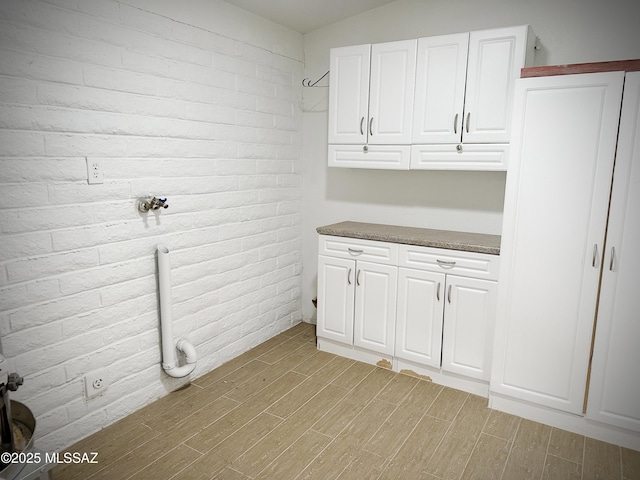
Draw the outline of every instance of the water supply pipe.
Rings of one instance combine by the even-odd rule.
[[[172,326],[172,311],[171,290],[169,249],[163,245],[158,245],[157,249],[158,259],[160,307],[161,338],[162,350],[162,367],[169,376],[176,378],[181,378],[187,376],[195,369],[197,358],[196,351],[192,344],[184,339],[178,338],[174,345]],[[185,354],[186,365],[178,367],[176,364],[176,349]]]

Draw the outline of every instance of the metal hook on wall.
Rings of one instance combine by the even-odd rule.
[[[303,87],[312,88],[312,87],[319,88],[326,88],[329,86],[327,85],[317,85],[320,81],[324,79],[330,72],[331,71],[327,71],[324,75],[314,82],[312,84],[311,81],[307,78],[303,79],[302,81],[302,85]]]

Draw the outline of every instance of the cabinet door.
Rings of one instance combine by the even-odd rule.
[[[411,140],[411,127],[413,111],[413,105],[417,40],[390,42],[372,45],[371,52],[370,101],[368,125],[368,143],[373,144],[409,144]]]
[[[483,380],[489,380],[493,334],[493,327],[495,319],[497,282],[447,275],[446,280],[446,299],[442,343],[442,369],[451,372]]]
[[[335,144],[365,144],[367,140],[370,58],[370,44],[364,45],[336,48],[330,50],[329,120],[328,141]]]
[[[514,83],[520,76],[520,69],[525,66],[528,26],[523,26],[470,32],[465,103],[463,141],[467,143],[507,143],[510,139],[509,131],[511,117]]]
[[[398,299],[396,325],[395,355],[399,358],[439,368],[441,360],[442,326],[443,315],[445,284],[445,275],[431,272],[404,268],[400,268],[398,276]]]
[[[460,143],[462,135],[462,123],[469,37],[468,32],[463,34],[447,35],[423,38],[418,40],[414,115],[413,119],[412,140],[413,144]]]
[[[352,345],[353,341],[354,296],[355,292],[355,260],[350,260],[319,255],[318,260],[318,300],[317,323],[317,336]]]
[[[640,349],[638,344],[640,339],[640,296],[637,289],[640,284],[640,256],[638,249],[640,242],[640,116],[640,73],[628,73],[626,77],[611,201],[601,289],[593,355],[587,414],[590,418],[640,432],[640,375],[637,370],[640,365]]]
[[[516,82],[514,122],[509,170],[507,177],[501,246],[501,264],[498,299],[495,353],[491,387],[493,391],[576,414],[582,413],[601,264],[624,73],[612,72],[522,79]]]
[[[394,346],[395,321],[398,267],[357,261],[355,281],[356,287],[356,301],[354,331],[354,345],[385,354],[393,354]]]

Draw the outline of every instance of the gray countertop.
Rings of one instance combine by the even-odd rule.
[[[499,255],[501,238],[499,235],[494,235],[410,227],[377,224],[347,221],[319,227],[316,230],[319,234],[389,242],[414,245]]]

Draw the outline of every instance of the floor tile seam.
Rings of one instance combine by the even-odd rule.
[[[358,386],[370,375],[374,373],[376,369],[381,367],[375,367],[374,369],[362,378],[362,380],[349,389],[340,385],[336,385],[331,382],[326,385],[333,385],[340,388],[344,388],[348,390],[348,392],[343,396],[341,400],[342,400],[348,395],[349,395],[354,392],[357,387]],[[380,392],[390,383],[391,379],[382,386],[380,388],[377,393],[370,398],[365,405],[361,407],[361,411],[368,407],[376,398],[379,393]],[[336,434],[336,438],[349,424],[350,426],[351,422],[359,415],[357,415],[349,421],[341,431]],[[328,410],[323,417],[330,412]],[[317,421],[319,421],[323,418],[321,417],[322,418]],[[317,423],[315,421],[314,425]],[[391,402],[387,402],[385,403],[389,403]],[[333,410],[334,406],[331,410]]]
[[[381,423],[379,427],[366,439],[362,443],[361,449],[369,453],[377,455],[376,453],[369,450],[368,451],[366,447],[371,440],[377,433],[386,423],[389,419],[401,406],[392,403],[377,399],[377,395],[372,397],[368,403],[363,407],[362,407],[361,411],[368,407],[373,401],[379,401],[387,403],[390,405],[394,406],[394,407],[385,418]],[[358,416],[357,414],[336,436],[336,438],[350,425],[353,423]]]
[[[325,436],[331,439],[331,441],[308,463],[292,480],[296,480],[300,478],[300,477],[307,469],[313,462],[321,456],[323,452],[330,448],[333,444],[337,442],[339,436],[332,437],[311,427],[306,432],[312,432],[320,434]]]
[[[99,441],[98,446],[90,447],[95,450],[101,446],[107,444],[107,445],[117,441],[121,437],[135,429],[140,427],[141,424],[153,431],[155,431],[148,425],[146,425],[144,421],[138,421],[128,428],[124,430],[119,434],[105,441]],[[81,445],[90,439],[94,435],[104,433],[106,429],[117,428],[121,428],[116,425],[119,422],[115,422],[91,434],[69,446],[62,451],[72,451],[69,449],[73,448],[77,450],[79,448],[86,448]],[[135,411],[119,420],[124,420],[124,419],[134,415],[139,412]]]
[[[513,443],[514,439],[506,439],[506,438],[483,431],[481,431],[480,434],[482,435],[486,435],[490,437],[505,441],[505,442],[509,443]]]
[[[461,476],[461,479],[463,475],[466,470],[479,442],[482,437],[484,429],[486,426],[488,422],[491,415],[489,414],[486,418],[482,426],[477,435],[477,437],[474,443],[474,445],[461,472],[460,478]]]
[[[291,337],[290,337],[278,343],[271,348],[259,354],[257,354],[251,359],[254,360],[258,360],[263,356],[274,350],[274,349],[282,347],[283,344],[291,340]],[[244,353],[246,353],[260,346],[262,344],[258,344],[251,349],[246,352]],[[270,338],[274,340],[275,337]],[[265,362],[263,363],[267,363],[269,362]],[[264,360],[259,360],[262,361]]]
[[[81,444],[91,436],[84,439],[69,447],[64,449],[64,451],[77,451],[82,450],[86,451],[90,449],[93,451],[99,451],[102,446],[107,446],[113,443],[123,435],[119,435],[106,443],[101,443],[96,446],[91,447],[87,448]],[[152,437],[144,442],[145,443],[154,439],[161,434],[161,433],[143,422],[140,422],[129,429],[127,429],[125,433],[127,433],[142,425],[148,428],[152,432],[156,434]],[[108,426],[103,429],[107,429],[111,427],[111,425]],[[139,436],[142,437],[143,433]]]
[[[163,432],[161,432],[143,423],[140,423],[150,429],[155,435],[149,437],[145,437],[145,441],[136,445],[133,449],[129,450],[124,454],[119,458],[121,458],[132,453],[155,440],[159,437],[162,436]]]
[[[329,359],[326,363],[317,369],[312,373],[306,374],[295,369],[299,366],[303,364],[303,361],[298,364],[291,370],[295,372],[295,373],[299,373],[304,375],[308,375],[312,377],[324,368],[325,368],[332,363],[337,361],[339,359],[345,359],[345,357],[341,357],[334,355],[333,354],[333,358]],[[339,373],[342,373],[354,363],[356,361],[354,361],[343,370]],[[319,352],[322,353],[328,353],[326,352]]]
[[[385,420],[377,430],[371,436],[367,441],[367,442],[363,444],[363,448],[370,453],[378,455],[376,453],[371,451],[364,448],[368,443],[368,442],[382,427],[386,422],[399,408],[403,406],[403,401],[418,387],[419,383],[416,383],[407,393],[403,398],[398,404],[394,404],[390,402],[385,402],[397,406],[389,414]],[[420,416],[413,425],[410,432],[407,436],[402,442],[394,454],[390,457],[385,457],[392,461],[405,444],[418,425],[426,415],[426,410]],[[432,405],[435,400],[436,396],[427,409]],[[377,394],[375,398],[379,401],[385,401],[377,398]]]
[[[201,451],[193,447],[192,448],[200,453],[204,455],[208,454],[214,449],[229,439],[233,435],[249,423],[261,415],[266,414],[274,417],[279,419],[281,418],[266,411],[266,410],[271,405],[259,411],[253,416],[249,418],[243,417],[244,422],[236,426],[237,428],[233,429],[230,433],[211,447],[205,451]],[[241,407],[244,403],[239,403],[239,404],[211,423],[206,427],[207,428],[217,421],[232,413],[234,411]],[[182,443],[188,441],[195,436],[199,434],[204,430],[204,428],[183,441]],[[281,420],[276,426],[280,425],[284,420]]]
[[[448,426],[446,430],[441,437],[437,445],[436,445],[430,458],[422,472],[433,476],[437,476],[429,470],[429,466],[430,467],[435,455],[438,451],[444,440],[452,429],[454,425],[455,418],[457,417],[457,413],[456,416],[450,421]],[[438,420],[443,421],[448,421],[443,419],[429,415],[427,415]]]
[[[359,414],[367,408],[373,401],[377,401],[386,403],[390,405],[394,405],[392,403],[377,399],[375,395],[363,406],[360,408],[360,412],[356,415],[348,422],[345,425],[333,438],[336,439],[358,418]],[[362,441],[360,449],[364,450],[366,445],[377,432],[384,424],[393,413],[397,410],[398,406],[396,405],[385,418],[378,429],[373,433],[369,437]],[[316,422],[315,422],[311,428],[320,422],[331,410],[322,417]]]
[[[141,464],[143,465],[137,464],[140,468],[133,472],[126,472],[124,477],[120,477],[120,480],[126,480],[132,477],[148,466],[159,460],[163,455],[152,462]],[[98,471],[93,473],[87,477],[82,477],[87,479],[96,478],[96,476],[107,469],[111,466],[117,465],[116,461],[111,463],[102,468]],[[135,449],[130,452],[136,451]],[[145,442],[145,444],[147,443],[149,442]]]
[[[136,475],[146,468],[156,463],[160,463],[162,459],[168,455],[182,445],[187,447],[199,453],[201,453],[194,449],[188,446],[181,442],[175,445],[172,449],[168,450],[162,455],[159,457],[154,458],[154,460],[148,463],[144,464],[144,466],[132,474],[126,477],[122,477],[121,480],[126,480]]]
[[[294,446],[301,438],[311,430],[310,427],[306,429],[291,442],[289,444],[283,451],[274,458],[263,468],[259,471],[252,475],[246,473],[239,470],[238,471],[242,474],[251,478],[259,477],[266,469],[275,462]],[[318,453],[307,463],[301,471],[301,473],[318,457],[319,453]],[[325,437],[326,437],[330,440],[327,446],[333,442],[334,438],[322,433],[313,431]],[[245,450],[248,451],[249,449]]]
[[[380,367],[375,367],[366,375],[361,378],[357,383],[353,384],[350,388],[348,387],[334,383],[335,379],[336,380],[350,368],[358,362],[356,360],[351,366],[346,369],[339,375],[332,380],[334,381],[328,382],[331,384],[339,387],[346,388],[347,388],[352,391],[362,383],[371,373],[375,371],[375,368],[379,368]]]
[[[551,436],[553,432],[553,427],[549,428],[549,433],[545,450],[545,453],[544,458],[542,464],[542,468],[540,474],[539,480],[543,480],[544,475],[545,467],[547,463],[547,459],[549,454],[549,448],[551,444]]]
[[[307,342],[302,342],[295,348],[291,349],[287,347],[286,355],[280,357],[277,361],[270,363],[260,358],[272,352],[277,348],[282,347],[286,343],[292,341],[296,337],[291,337],[280,344],[258,356],[254,359],[261,361],[270,365],[275,365],[280,362],[284,360],[288,357],[294,354],[297,351],[307,346]]]
[[[619,446],[618,447],[619,454],[618,454],[620,462],[620,470],[621,474],[620,476],[621,480],[624,480],[625,475],[624,474],[624,468],[623,455],[622,448],[623,447]]]
[[[256,357],[251,359],[232,371],[228,373],[214,381],[204,386],[200,385],[200,389],[201,387],[204,391],[211,389],[215,385],[233,375],[237,373],[237,371],[245,367],[253,362],[259,362],[264,364],[266,368],[271,365],[267,363],[260,360]],[[241,385],[247,382],[246,381],[239,384]]]
[[[585,471],[586,451],[587,442],[585,436],[585,440],[583,443],[583,450],[582,459],[583,459],[582,463],[581,480],[583,480],[584,479]]]
[[[253,442],[248,445],[243,451],[239,452],[230,460],[221,468],[219,468],[211,478],[215,478],[215,474],[216,475],[226,468],[230,468],[235,471],[246,477],[250,478],[254,478],[254,476],[249,475],[236,468],[232,467],[233,463],[263,440],[267,436],[277,428],[284,422],[282,421],[276,424],[259,438],[255,438]],[[207,453],[204,455],[209,455],[213,449],[221,445],[228,440],[229,437],[234,434],[241,429],[238,429],[228,436],[222,441],[220,442]],[[251,422],[247,422],[242,428]],[[267,412],[261,412],[262,414]]]
[[[189,467],[194,463],[201,457],[199,457],[191,462],[190,462],[186,465],[181,470],[177,472],[173,475],[166,480],[176,480],[180,478],[182,478],[181,475],[183,471]]]
[[[546,466],[547,462],[547,458],[550,457],[556,458],[577,465],[579,465],[582,472],[583,466],[581,462],[576,462],[574,461],[552,453],[548,453],[548,454],[542,467]]]
[[[390,460],[386,458],[372,452],[367,451],[368,454],[374,455],[384,460],[380,473],[376,478],[376,480],[381,480],[384,478],[380,475],[382,475],[388,466],[390,462]],[[345,466],[336,477],[337,478],[339,479],[342,475],[357,459],[357,457],[354,457]]]
[[[384,388],[381,388],[374,398],[385,402],[393,405],[397,405],[399,406],[411,393],[415,389],[416,389],[419,384],[419,382],[417,382],[412,388],[408,390],[406,394],[396,403],[390,402],[377,397],[384,391]],[[392,381],[390,380],[389,384]],[[401,374],[396,374],[399,375]],[[386,384],[385,387],[386,389]]]
[[[226,465],[223,469],[217,472],[208,480],[211,480],[216,479],[218,474],[226,469],[232,470],[233,471],[247,478],[253,479],[255,477],[250,477],[244,474],[238,470],[232,467],[230,466],[232,465]]]
[[[293,411],[286,417],[281,417],[280,415],[274,414],[267,410],[287,394],[284,395],[279,399],[264,410],[264,413],[268,413],[276,417],[281,418],[284,420],[288,419],[312,401],[331,384],[327,383],[310,398]],[[313,377],[309,377],[297,386],[302,386],[305,382]],[[311,425],[315,425],[321,418],[325,416],[327,412],[315,422]],[[348,390],[340,399],[340,402],[349,392]],[[338,388],[344,388],[342,387],[333,385]],[[317,433],[322,433],[321,431]]]
[[[221,419],[225,416],[230,413],[241,405],[241,403],[239,403],[230,410],[226,412],[221,416],[218,417],[209,423],[203,426],[199,430],[194,432],[190,435],[183,437],[180,443],[190,448],[203,455],[210,451],[204,452],[199,450],[186,444],[190,440],[197,435],[202,431]],[[172,433],[170,432],[160,432],[160,436],[164,433]],[[225,437],[225,439],[229,437]]]
[[[450,387],[445,387],[441,389],[441,391],[436,396],[431,403],[425,410],[424,414],[436,419],[450,423],[450,426],[454,424],[455,421],[461,410],[466,402],[466,398],[462,403],[458,409],[458,410],[451,420],[448,420],[428,413],[428,411],[445,389]]]
[[[223,398],[232,402],[236,403],[232,409],[225,413],[225,414],[231,411],[243,403],[236,400],[226,396],[226,394],[222,394],[221,396],[217,397],[213,400],[205,405],[195,410],[191,413],[185,417],[181,419],[178,423],[182,423],[193,416],[207,408],[210,408],[212,404],[219,400]],[[150,425],[143,423],[146,426],[152,430],[160,435],[172,433],[172,430],[164,431],[166,430],[159,430]],[[221,418],[221,416],[214,419],[205,425],[202,426],[203,429],[214,423]]]
[[[392,456],[388,458],[390,464],[395,458],[402,449],[418,426],[423,419],[428,416],[424,412],[420,417],[415,423],[413,427],[407,436],[396,451]],[[427,467],[431,461],[437,449],[437,445],[436,447],[426,463]],[[368,452],[371,453],[378,455],[374,452]],[[441,444],[438,442],[438,446]],[[430,418],[435,418],[434,416]]]
[[[279,420],[278,423],[274,424],[270,430],[262,437],[261,437],[249,446],[245,451],[241,452],[238,456],[234,458],[234,461],[240,456],[253,447],[267,435],[277,428],[281,426],[286,420],[274,415],[264,410],[258,413],[240,425],[222,440],[213,447],[203,454],[209,454],[213,449],[218,447],[226,442],[230,437],[234,435],[243,428],[255,420],[261,415],[268,415],[273,417]]]
[[[522,423],[520,418],[517,423],[518,423],[515,432],[514,432],[512,440],[510,441],[509,450],[505,459],[501,474],[500,475],[499,480],[511,480],[509,479],[503,478],[506,470],[507,465],[513,449],[517,435],[520,430],[521,425]]]
[[[290,369],[283,372],[262,388],[244,399],[240,400],[234,398],[228,395],[230,393],[234,391],[232,390],[225,394],[226,397],[232,400],[240,402],[242,404],[253,399],[254,398],[259,396],[263,391],[271,386],[276,382],[283,378],[286,374],[290,373],[294,373],[298,375],[306,376],[296,372],[294,372]],[[241,384],[237,386],[240,387],[245,384],[252,380],[255,376]],[[280,397],[280,398],[290,392],[290,389]]]

